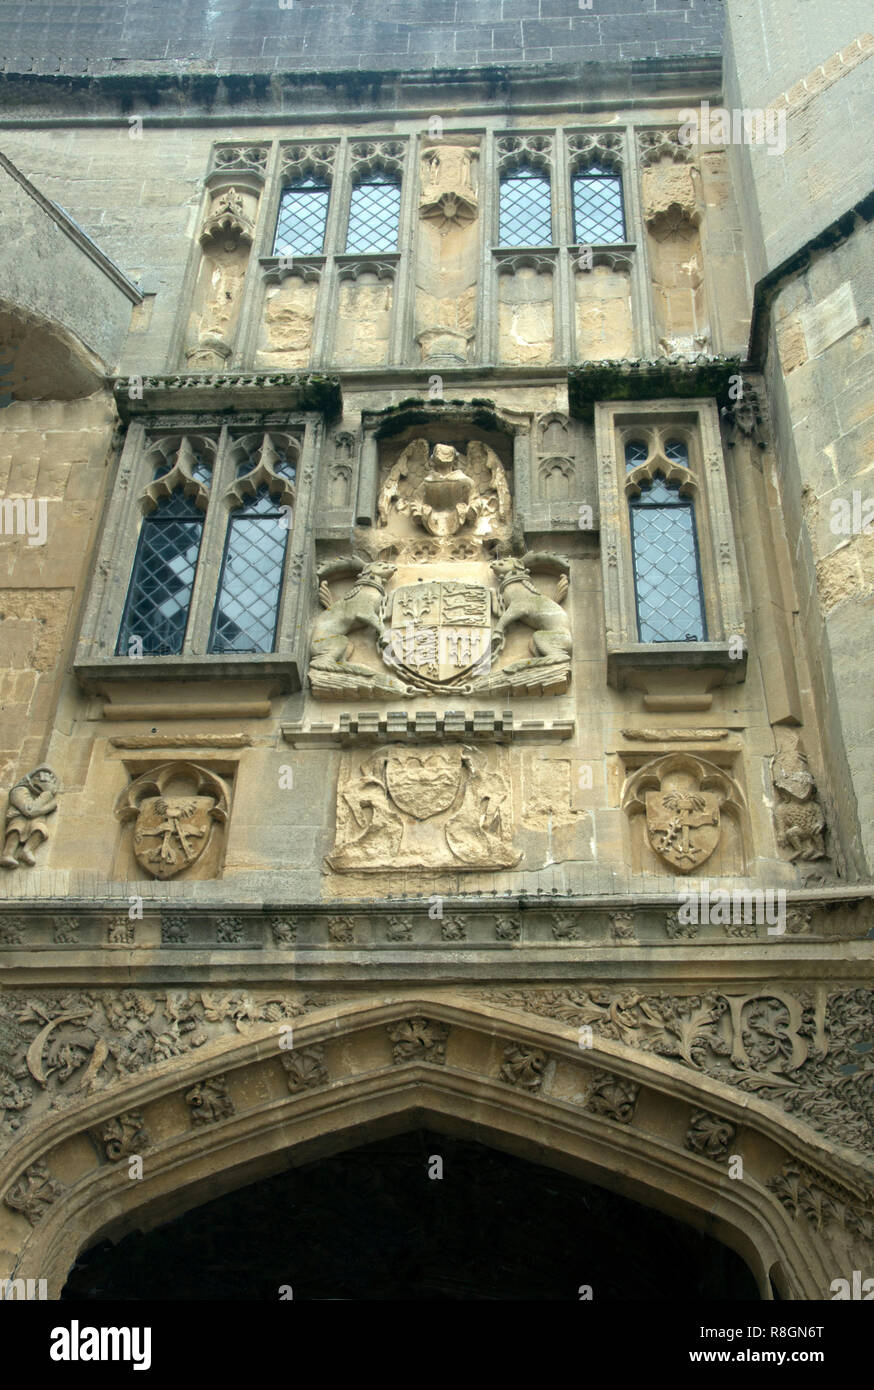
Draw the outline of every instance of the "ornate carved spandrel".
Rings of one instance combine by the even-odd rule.
[[[478,749],[456,743],[445,747],[383,748],[363,759],[358,753],[344,755],[338,786],[336,844],[326,863],[334,872],[375,873],[406,870],[492,871],[517,865],[522,855],[512,845],[512,793],[506,749]]]
[[[227,782],[206,767],[182,761],[162,764],[133,780],[119,798],[115,810],[116,817],[124,824],[133,823],[132,850],[137,863],[151,877],[166,879],[191,870],[201,869],[201,876],[214,876],[218,870],[218,855],[213,844],[215,826],[225,825],[229,814],[230,794]]]
[[[484,991],[483,997],[499,1006],[552,1018],[568,1026],[589,1025],[595,1035],[673,1060],[772,1104],[835,1141],[869,1155],[873,1152],[870,1112],[874,1070],[868,1049],[874,1032],[874,990],[863,988],[833,990],[824,1003],[800,999],[780,987],[763,988],[748,994],[706,993],[679,997],[661,992],[527,988]]]
[[[3,854],[0,858],[0,866],[11,870],[36,865],[36,851],[50,835],[49,818],[57,811],[60,782],[56,773],[48,765],[41,765],[13,785],[8,794],[5,818]]]
[[[825,847],[826,820],[817,792],[815,779],[809,769],[807,759],[799,744],[798,737],[791,730],[780,728],[774,731],[778,741],[778,751],[771,760],[771,776],[777,800],[773,810],[777,843],[791,861],[810,862],[827,858]]]
[[[680,752],[653,759],[628,777],[623,790],[622,807],[630,822],[636,868],[658,869],[660,862],[681,875],[698,871],[719,848],[721,873],[745,873],[741,818],[745,813],[745,799],[737,783],[713,763]],[[656,858],[647,862],[646,849]]]

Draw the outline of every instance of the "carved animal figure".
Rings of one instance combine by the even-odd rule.
[[[355,675],[374,680],[378,674],[371,668],[348,660],[353,648],[348,634],[364,628],[371,629],[378,640],[385,639],[384,608],[387,584],[396,571],[396,566],[385,562],[365,562],[351,556],[325,563],[319,569],[319,598],[325,610],[315,620],[311,642],[310,669],[314,670]],[[333,601],[326,579],[349,573],[357,575],[353,588],[341,600]],[[406,692],[407,687],[395,681],[398,692]],[[392,678],[380,675],[379,680],[384,683]]]
[[[825,858],[824,835],[826,824],[824,813],[818,800],[802,801],[791,799],[781,792],[781,799],[775,807],[774,813],[778,845],[789,850],[791,860],[799,859],[807,861]]]
[[[528,552],[522,558],[508,557],[492,561],[490,568],[498,578],[501,607],[493,633],[493,655],[503,646],[507,629],[519,621],[534,630],[530,645],[531,653],[539,665],[568,660],[573,649],[569,615],[560,605],[568,590],[568,563],[559,557],[544,553]],[[560,571],[555,598],[549,598],[538,591],[531,578],[531,568]],[[532,661],[520,661],[503,668],[506,674],[532,666]]]

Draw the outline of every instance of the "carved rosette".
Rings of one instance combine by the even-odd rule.
[[[462,228],[471,224],[478,217],[478,202],[474,177],[474,169],[478,154],[477,150],[464,146],[438,143],[425,146],[422,153],[419,213],[423,220],[432,222],[443,235],[454,225]]]
[[[448,1024],[421,1016],[416,1016],[387,1026],[388,1036],[393,1045],[392,1053],[394,1065],[424,1062],[437,1065],[444,1065],[446,1044],[450,1031]]]

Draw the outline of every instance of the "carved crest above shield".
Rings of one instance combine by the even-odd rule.
[[[229,790],[223,779],[207,769],[187,762],[170,762],[144,773],[130,784],[116,805],[116,815],[123,822],[133,821],[133,853],[140,867],[153,878],[167,879],[192,868],[201,860],[210,845],[215,824],[226,822],[229,811]]]
[[[709,860],[719,846],[723,830],[723,818],[727,810],[736,827],[744,802],[743,795],[735,781],[712,763],[686,754],[669,754],[646,763],[628,779],[622,799],[623,808],[631,819],[643,817],[646,842],[655,855],[679,874],[694,874]]]

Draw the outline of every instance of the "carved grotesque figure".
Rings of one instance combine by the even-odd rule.
[[[778,844],[789,851],[789,859],[808,861],[825,858],[824,834],[826,827],[825,817],[816,793],[815,779],[808,769],[806,757],[796,743],[782,749],[772,760],[772,779],[779,798],[774,810],[775,824]]]
[[[14,869],[23,864],[30,866],[35,864],[35,851],[49,835],[47,817],[56,811],[60,784],[56,775],[48,765],[41,765],[14,785],[9,793],[6,815],[4,851],[0,863],[5,868]]]

